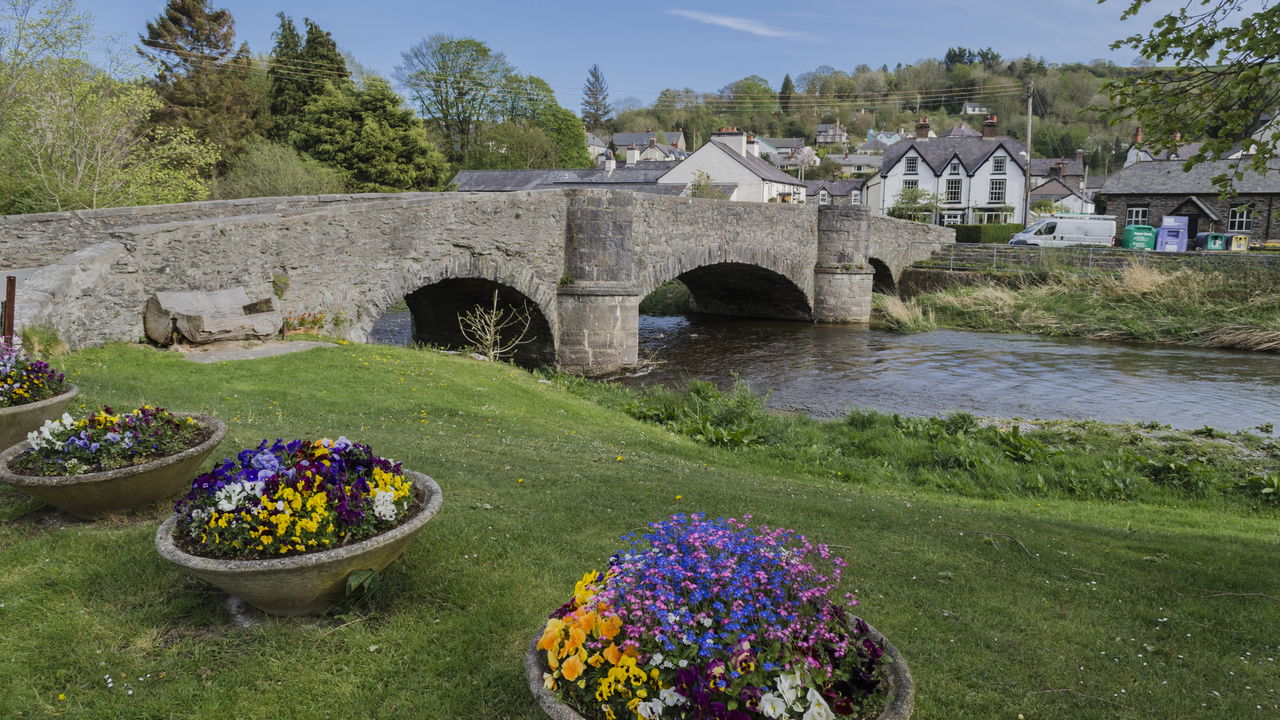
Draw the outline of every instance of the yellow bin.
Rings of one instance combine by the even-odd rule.
[[[1235,252],[1246,252],[1249,248],[1249,236],[1245,235],[1235,235],[1231,237],[1229,250]]]

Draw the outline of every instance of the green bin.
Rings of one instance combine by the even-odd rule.
[[[1195,250],[1206,251],[1226,251],[1228,248],[1228,239],[1226,235],[1219,233],[1198,233],[1193,244]]]
[[[1153,227],[1144,225],[1128,225],[1123,228],[1120,243],[1120,248],[1153,250],[1155,246],[1157,233]]]

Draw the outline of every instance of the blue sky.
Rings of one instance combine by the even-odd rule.
[[[738,0],[734,2],[647,2],[636,5],[578,1],[546,3],[528,1],[434,2],[423,0],[214,0],[215,7],[228,7],[237,20],[237,33],[256,53],[269,51],[277,13],[283,11],[300,24],[308,16],[332,33],[338,44],[370,69],[388,75],[400,60],[400,52],[435,32],[475,38],[504,53],[519,72],[541,76],[555,89],[562,104],[576,112],[580,109],[580,93],[589,65],[600,64],[614,102],[630,96],[649,103],[664,87],[714,91],[751,73],[765,77],[776,90],[786,72],[795,76],[824,64],[848,71],[862,62],[876,67],[940,56],[951,46],[992,47],[1008,59],[1031,53],[1052,62],[1088,61],[1099,57],[1128,65],[1134,53],[1107,49],[1112,40],[1148,28],[1153,18],[1182,0],[1158,0],[1136,20],[1119,21],[1127,0],[1011,0],[921,0],[803,4],[791,11],[775,0]],[[80,6],[93,12],[99,33],[113,33],[130,45],[165,5],[165,0],[80,0]]]

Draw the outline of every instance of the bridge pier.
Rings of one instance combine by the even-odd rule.
[[[557,304],[559,331],[556,359],[561,370],[591,374],[605,373],[636,364],[638,357],[638,321],[640,294],[634,279],[634,196],[629,193],[605,193],[569,190],[566,223],[564,272],[558,289]]]
[[[864,206],[823,206],[818,209],[817,260],[814,271],[814,292],[813,313],[815,321],[834,323],[865,323],[870,320],[872,291],[874,272],[868,263],[869,232],[870,213]]]

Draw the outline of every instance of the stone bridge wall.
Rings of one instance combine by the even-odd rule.
[[[954,230],[938,226],[912,222],[881,216],[870,215],[867,236],[871,245],[869,255],[885,264],[891,272],[895,284],[906,269],[915,263],[930,258],[935,251],[946,245],[954,244]]]

